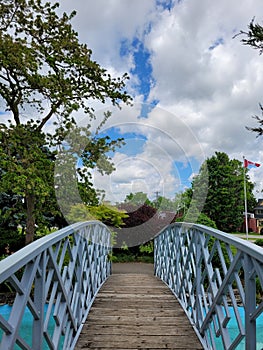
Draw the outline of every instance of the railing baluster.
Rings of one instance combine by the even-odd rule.
[[[44,272],[46,269],[46,252],[43,252],[39,263],[39,271],[36,275],[34,289],[35,287],[34,300],[34,305],[38,314],[38,318],[34,317],[33,326],[32,343],[32,347],[37,350],[42,350],[43,346],[43,340],[38,338],[40,334],[43,334],[44,320],[44,311],[43,313],[45,302],[45,297],[44,299],[45,291],[45,281],[43,277]]]
[[[246,336],[246,348],[250,350],[256,350],[256,320],[250,318],[256,308],[256,291],[255,276],[253,273],[253,265],[250,255],[249,257],[247,253],[244,258],[245,285],[245,298],[246,312],[245,316]]]
[[[96,221],[75,224],[38,240],[0,262],[0,284],[8,283],[16,293],[10,315],[7,320],[0,316],[0,328],[3,333],[0,342],[0,350],[13,349],[16,343],[21,349],[30,350],[42,350],[45,343],[45,348],[57,350],[67,349],[73,350],[94,299],[99,289],[109,275],[111,270],[108,258],[110,251],[111,233],[105,225]],[[19,329],[23,325],[25,312],[30,315],[32,339],[26,339]]]
[[[235,349],[245,339],[245,348],[251,350],[256,350],[257,334],[256,320],[263,317],[263,249],[253,244],[217,230],[201,225],[182,223],[175,223],[166,228],[156,236],[154,242],[155,272],[170,288],[179,300],[202,342],[205,349]],[[256,285],[258,289],[257,295],[261,295],[261,301],[256,300]],[[240,306],[244,308],[245,320],[242,318]],[[235,330],[229,330],[234,324]],[[235,248],[232,252],[231,246]]]

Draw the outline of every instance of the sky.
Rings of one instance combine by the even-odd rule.
[[[263,0],[244,0],[240,2],[232,0],[213,1],[209,0],[73,0],[60,1],[60,11],[70,12],[76,10],[77,14],[72,23],[79,36],[80,41],[86,43],[93,52],[92,57],[113,76],[120,76],[127,72],[130,77],[126,87],[127,92],[133,97],[133,106],[122,106],[121,110],[114,108],[109,104],[103,105],[93,103],[97,120],[93,126],[100,122],[104,111],[112,110],[112,115],[100,131],[101,136],[121,137],[125,139],[126,145],[111,155],[116,169],[111,175],[102,177],[97,171],[92,174],[95,187],[106,190],[106,199],[114,203],[123,201],[130,192],[145,192],[151,200],[158,194],[173,199],[175,194],[190,186],[193,176],[198,172],[200,165],[217,151],[227,153],[232,158],[242,161],[244,156],[251,161],[262,163],[261,167],[249,170],[250,180],[255,183],[255,197],[263,197],[263,155],[262,138],[257,138],[255,133],[250,132],[244,127],[257,125],[252,115],[260,115],[259,103],[263,103],[263,58],[259,52],[241,44],[241,37],[234,37],[241,30],[245,30],[252,19],[262,24]],[[80,124],[84,122],[85,116],[80,113],[76,116]]]
[[[131,192],[144,192],[153,200],[157,194],[172,198],[179,192],[190,186],[192,178],[198,171],[201,164],[217,152],[226,152],[232,158],[242,161],[244,155],[247,159],[263,164],[262,138],[257,138],[255,133],[250,132],[244,127],[257,125],[252,115],[260,115],[259,102],[263,103],[263,58],[257,51],[240,43],[241,37],[236,35],[241,30],[245,30],[252,19],[262,24],[263,0],[243,0],[242,4],[236,1],[184,0],[173,1],[153,0],[79,0],[62,0],[61,9],[67,11],[76,10],[77,14],[72,23],[78,33],[81,41],[87,43],[93,52],[93,58],[114,76],[120,76],[126,72],[131,76],[126,88],[133,97],[133,107],[123,106],[121,110],[109,106],[94,105],[99,121],[104,110],[112,110],[112,115],[101,131],[101,135],[107,134],[113,137],[124,137],[126,145],[111,156],[117,170],[110,176],[102,177],[94,171],[93,180],[96,187],[105,189],[107,199],[113,202],[120,202]],[[255,183],[255,197],[262,197],[263,184],[262,180],[263,170],[263,166],[249,170],[250,179]]]

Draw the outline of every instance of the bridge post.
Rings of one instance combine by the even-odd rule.
[[[195,281],[196,287],[196,318],[198,331],[200,332],[201,327],[202,323],[202,305],[201,298],[202,300],[201,285],[201,254],[202,256],[201,249],[201,245],[199,241],[199,235],[195,234],[195,239],[196,259],[196,283]]]
[[[44,323],[44,316],[45,294],[45,283],[44,274],[46,262],[46,253],[44,252],[41,257],[38,270],[36,275],[34,289],[35,290],[34,295],[34,303],[38,317],[33,319],[32,340],[32,345],[33,349],[38,350],[42,350],[43,346],[43,339],[39,339],[39,334],[43,335]]]
[[[53,350],[57,350],[61,348],[73,350],[77,340],[92,304],[100,288],[108,276],[110,267],[108,256],[111,249],[110,242],[111,232],[106,226],[97,221],[90,221],[73,224],[39,239],[15,253],[0,262],[0,284],[8,283],[15,295],[11,310],[7,319],[0,313],[0,350],[14,349],[16,345],[20,348],[26,350],[42,350],[47,347]],[[25,316],[29,317],[29,322],[25,321]],[[21,330],[27,327],[27,332]]]
[[[244,258],[244,262],[245,284],[245,319],[246,341],[246,349],[252,350],[256,350],[256,320],[251,318],[252,314],[256,308],[256,290],[255,275],[253,271],[254,270],[252,261],[250,257],[246,254]]]

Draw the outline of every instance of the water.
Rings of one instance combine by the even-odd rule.
[[[32,331],[33,317],[29,309],[27,308],[26,308],[23,316],[19,332],[19,334],[31,347],[32,345]],[[8,319],[11,311],[12,307],[6,304],[7,305],[1,305],[0,308],[0,314],[6,319]],[[49,322],[48,329],[48,333],[52,335],[54,330],[55,322],[53,318],[51,317]],[[47,350],[50,349],[48,345],[47,344],[45,339],[41,339],[43,342],[43,350]],[[17,345],[15,345],[14,350],[21,350],[21,348]],[[61,343],[58,349],[62,348],[63,340],[64,339],[61,339]],[[0,329],[0,340],[1,340],[3,333],[2,329],[1,331]],[[46,304],[45,307],[45,311],[47,310],[48,304]]]
[[[32,347],[32,335],[31,331],[33,319],[32,315],[28,308],[26,308],[23,318],[19,333],[25,340]],[[257,320],[257,350],[263,350],[263,313]],[[235,317],[233,316],[229,322],[228,327],[232,341],[238,334],[238,328],[236,322]],[[7,320],[9,316],[11,311],[11,306],[7,305],[2,305],[4,306],[0,306],[0,314]],[[223,350],[223,346],[220,338],[215,337],[216,349],[219,350]],[[54,321],[51,317],[48,330],[51,335],[54,328]],[[235,350],[245,350],[245,340],[243,340]],[[239,306],[239,310],[241,317],[243,325],[244,323],[244,308]],[[48,350],[49,348],[44,339],[43,342],[43,349]],[[233,308],[230,308],[231,315],[234,315],[234,312]],[[16,345],[14,349],[17,350],[22,349]],[[3,332],[0,329],[0,340]],[[59,348],[62,348],[63,338],[61,344]],[[44,307],[47,308],[48,304]]]
[[[228,324],[228,327],[230,335],[231,340],[234,340],[237,336],[239,332],[237,323],[235,317],[234,313],[234,309],[230,306],[230,315],[232,316]],[[263,314],[261,314],[257,319],[257,345],[256,349],[259,350],[263,350]],[[216,349],[219,350],[223,350],[224,348],[220,338],[215,337]],[[244,321],[245,317],[244,313],[244,309],[243,307],[239,307],[238,309],[240,314],[243,326],[244,326]],[[245,345],[245,338],[236,348],[236,350],[246,350]]]

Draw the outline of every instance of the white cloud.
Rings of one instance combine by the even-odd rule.
[[[260,114],[258,103],[263,101],[263,57],[249,47],[243,46],[240,42],[240,37],[232,38],[241,30],[246,30],[251,19],[256,15],[256,21],[263,21],[257,14],[262,12],[262,0],[243,0],[241,5],[234,1],[224,0],[219,1],[203,0],[195,1],[185,0],[178,2],[171,10],[159,8],[154,0],[95,0],[64,0],[60,3],[61,11],[69,12],[76,9],[78,13],[72,23],[78,32],[81,41],[86,43],[93,51],[93,57],[115,77],[130,71],[131,80],[126,84],[130,94],[134,95],[133,107],[123,106],[121,110],[92,101],[91,105],[95,108],[97,117],[92,126],[94,130],[103,118],[103,112],[112,108],[112,115],[101,130],[106,132],[113,127],[119,129],[120,136],[128,132],[132,132],[145,136],[145,143],[133,154],[115,153],[113,159],[117,169],[110,177],[102,177],[94,172],[94,184],[100,188],[105,188],[113,201],[120,201],[130,192],[143,191],[151,194],[161,190],[164,195],[171,196],[181,184],[181,169],[174,169],[174,160],[191,165],[192,174],[198,172],[197,165],[216,151],[226,152],[230,158],[242,159],[243,154],[252,161],[263,163],[262,141],[253,133],[246,131],[245,126],[256,125],[251,115]],[[151,88],[148,101],[159,100],[158,105],[153,108],[147,118],[138,118],[143,108],[144,95],[136,90],[140,80],[138,74],[131,73],[135,66],[133,41],[135,37],[141,40],[150,54],[150,62],[152,66]],[[256,183],[257,190],[263,190],[262,178],[263,166],[249,172],[252,181]],[[81,125],[86,119],[81,111],[75,114]],[[136,141],[131,138],[127,149],[137,148]],[[124,42],[126,51],[121,53]],[[53,126],[48,125],[51,131]]]
[[[116,169],[110,176],[102,176],[96,172],[93,173],[94,184],[97,188],[105,190],[106,194],[105,199],[114,202],[122,202],[129,193],[142,192],[152,194],[156,191],[160,191],[160,186],[162,186],[163,179],[157,167],[142,155],[138,155],[135,157],[125,155],[120,153],[116,153],[113,158]]]
[[[255,51],[248,47],[242,46],[239,37],[233,39],[233,35],[241,29],[245,30],[250,21],[258,12],[261,7],[261,1],[244,1],[241,6],[236,7],[236,3],[227,1],[211,2],[203,0],[198,2],[184,1],[170,12],[163,13],[157,18],[156,23],[146,41],[147,46],[152,52],[153,73],[156,84],[151,93],[150,99],[159,99],[162,107],[181,117],[194,133],[208,157],[217,150],[227,152],[230,157],[236,155],[240,160],[243,153],[251,155],[252,159],[260,160],[259,146],[255,147],[255,135],[248,132],[244,127],[253,123],[251,116],[259,112],[258,107],[258,102],[262,101],[263,79],[262,71],[263,67],[262,57]],[[164,118],[158,121],[160,126],[168,123]],[[173,121],[169,120],[170,129],[173,129]]]
[[[137,188],[149,187],[155,190],[162,181],[175,190],[178,180],[172,173],[172,160],[178,160],[186,163],[194,157],[200,162],[217,151],[225,152],[231,157],[242,160],[243,154],[249,159],[263,163],[262,141],[256,138],[256,134],[246,131],[245,125],[256,125],[251,116],[260,113],[258,103],[263,101],[263,58],[254,50],[241,44],[240,37],[232,37],[241,30],[246,30],[251,19],[256,15],[256,21],[261,21],[257,14],[262,12],[262,0],[244,0],[241,5],[229,0],[215,1],[206,0],[194,1],[185,0],[178,3],[170,11],[157,8],[154,0],[111,0],[106,3],[102,0],[75,1],[63,0],[63,9],[75,8],[79,11],[74,23],[79,32],[81,40],[87,42],[94,52],[95,59],[116,76],[132,69],[135,64],[132,45],[124,56],[120,52],[123,42],[130,43],[137,37],[144,42],[145,48],[149,50],[153,81],[148,101],[159,100],[158,106],[152,110],[147,119],[138,119],[144,98],[135,89],[139,77],[131,73],[131,80],[128,87],[135,96],[134,107],[125,107],[120,111],[115,110],[112,116],[106,124],[105,129],[115,126],[119,128],[121,134],[128,131],[134,131],[145,135],[147,139],[143,150],[137,154],[137,158],[116,153],[113,160],[118,163],[116,174],[112,174],[111,181],[116,183],[116,198],[120,196],[121,191],[131,192],[133,184]],[[261,183],[261,168],[249,173],[251,177],[257,184]],[[193,174],[197,170],[193,164]]]
[[[135,35],[141,36],[145,29],[154,12],[155,6],[155,0],[149,0],[145,1],[137,0],[110,0],[106,4],[104,0],[90,0],[86,1],[80,0],[70,1],[72,0],[63,0],[62,8],[68,11],[76,9],[77,13],[73,23],[79,33],[79,36],[82,41],[88,43],[88,45],[93,51],[95,59],[105,66],[118,68],[119,71],[127,69],[127,62],[124,57],[119,56],[122,40],[132,40]]]

